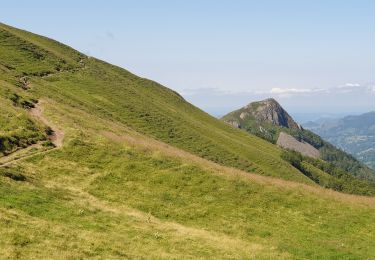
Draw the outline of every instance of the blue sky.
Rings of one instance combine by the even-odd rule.
[[[276,0],[249,1],[233,0],[195,0],[185,1],[171,0],[95,1],[91,0],[71,1],[14,0],[1,2],[1,22],[53,38],[71,46],[83,52],[123,67],[141,76],[153,79],[181,93],[188,100],[214,115],[219,115],[255,100],[272,96],[276,98],[293,114],[309,114],[314,115],[359,113],[375,109],[375,1],[351,0],[308,1]]]

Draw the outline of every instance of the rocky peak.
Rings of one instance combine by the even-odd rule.
[[[292,117],[288,114],[276,100],[272,98],[269,98],[262,101],[253,102],[242,108],[227,115],[223,117],[223,120],[228,122],[232,124],[236,123],[240,126],[247,120],[255,120],[259,123],[270,123],[278,126],[295,129],[301,129],[301,126],[294,121]]]
[[[276,125],[289,128],[300,128],[300,127],[293,119],[282,107],[275,99],[270,98],[263,101],[258,102],[258,105],[255,111],[253,111],[253,114],[258,121],[263,122],[269,122],[275,125]]]

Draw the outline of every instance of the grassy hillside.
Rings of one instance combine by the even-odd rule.
[[[3,33],[2,41],[6,43],[1,46],[1,53],[7,54],[0,57],[2,63],[11,68],[11,73],[15,76],[10,80],[17,81],[17,77],[27,76],[30,87],[26,92],[38,99],[42,97],[52,99],[67,105],[76,107],[99,117],[121,122],[140,132],[224,165],[236,167],[251,172],[293,180],[308,182],[308,179],[280,159],[280,149],[254,136],[249,136],[222,123],[188,103],[176,93],[152,81],[140,78],[124,70],[105,63],[67,50],[54,42],[44,50],[45,42],[25,32],[11,29],[10,32],[16,32],[17,37],[22,37],[18,45],[12,37],[8,37],[9,29]],[[17,53],[17,49],[25,49],[47,54],[38,59],[33,58],[36,54],[25,55]],[[61,68],[60,64],[69,64]],[[26,39],[31,41],[26,44]]]
[[[18,120],[20,114],[37,126],[33,132],[43,136],[47,125],[33,117],[26,108],[13,103],[5,93],[16,93],[26,100],[37,100],[46,118],[66,134],[61,148],[43,150],[30,156],[17,155],[18,160],[0,168],[0,252],[4,257],[80,258],[95,257],[104,258],[144,257],[163,258],[348,258],[356,259],[370,258],[375,255],[375,199],[343,194],[319,188],[308,178],[281,158],[282,151],[272,144],[222,123],[184,101],[178,94],[151,81],[140,78],[124,70],[82,55],[56,42],[5,26],[0,24],[0,60],[3,70],[0,76],[1,98],[9,103],[1,103],[1,112],[9,110],[8,119]],[[34,49],[44,56],[34,56]],[[25,50],[29,55],[17,54]],[[27,86],[21,82],[27,77]]]
[[[0,155],[6,155],[20,148],[25,147],[46,139],[45,128],[36,121],[29,117],[27,111],[30,107],[34,106],[33,101],[19,95],[19,91],[12,91],[6,88],[0,88],[0,102],[1,106],[0,121]],[[7,86],[7,83],[0,81],[0,84]]]

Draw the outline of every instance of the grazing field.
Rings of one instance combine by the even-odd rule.
[[[9,122],[29,122],[34,126],[31,132],[24,126],[14,136],[37,136],[36,141],[24,144],[12,143],[21,153],[13,157],[0,157],[0,255],[6,258],[188,258],[325,259],[329,258],[370,259],[375,256],[375,198],[345,194],[322,188],[282,158],[282,150],[273,144],[225,124],[189,104],[178,94],[154,82],[140,78],[122,69],[83,55],[54,41],[0,24],[0,73],[1,114],[7,110],[9,121],[2,121],[2,134],[9,135],[13,128],[6,128]],[[40,112],[13,103],[5,93],[15,93],[25,100],[32,100]],[[61,146],[51,143],[56,132],[63,135]]]

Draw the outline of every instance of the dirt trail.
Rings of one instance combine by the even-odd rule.
[[[3,167],[11,164],[17,161],[36,154],[38,153],[37,151],[35,152],[29,153],[34,149],[40,149],[41,145],[40,143],[36,143],[25,148],[22,148],[15,151],[7,155],[0,158],[0,167]]]
[[[40,143],[34,144],[27,147],[23,149],[20,149],[6,156],[0,158],[0,167],[4,167],[14,163],[18,161],[26,159],[37,155],[46,153],[58,148],[62,147],[63,143],[64,136],[64,132],[57,127],[46,118],[43,115],[43,109],[41,105],[43,102],[39,102],[35,107],[30,110],[30,114],[52,129],[53,133],[49,137],[50,141],[54,144],[55,148],[49,149],[43,149]],[[29,152],[34,148],[39,149],[34,152]]]
[[[57,148],[55,148],[49,149],[36,151],[36,152],[25,154],[18,156],[17,152],[14,153],[13,159],[8,160],[4,162],[1,162],[0,160],[0,167],[5,167],[10,165],[16,162],[29,158],[33,157],[40,154],[45,154],[52,151]],[[36,145],[32,145],[27,148],[36,148],[40,145],[37,144]],[[18,151],[20,152],[22,152],[22,150]]]
[[[64,132],[57,127],[46,118],[43,115],[43,109],[42,105],[43,101],[39,101],[39,102],[35,107],[30,110],[30,114],[51,128],[53,132],[51,136],[50,137],[51,142],[57,147],[62,147],[63,143],[64,136]]]

